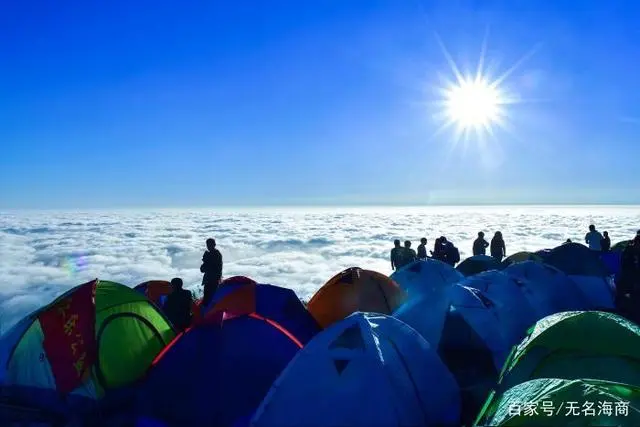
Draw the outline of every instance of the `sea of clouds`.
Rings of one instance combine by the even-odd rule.
[[[358,266],[391,274],[389,255],[393,239],[412,239],[414,249],[421,237],[428,237],[430,248],[436,236],[445,235],[457,245],[463,258],[470,255],[471,248],[478,231],[484,230],[489,238],[499,229],[504,235],[508,253],[554,247],[569,238],[582,241],[590,223],[596,224],[600,231],[608,230],[613,242],[631,238],[640,226],[640,207],[434,207],[412,208],[324,208],[185,210],[58,211],[0,212],[0,333],[29,312],[48,302],[71,287],[95,278],[107,279],[133,286],[146,280],[182,277],[189,288],[197,289],[201,281],[200,265],[206,238],[215,237],[224,258],[224,276],[245,275],[258,281],[292,288],[305,300],[333,275],[350,266]]]

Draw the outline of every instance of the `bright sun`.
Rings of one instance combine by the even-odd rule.
[[[490,130],[492,124],[500,123],[503,113],[501,106],[504,102],[502,95],[496,86],[491,84],[481,78],[471,79],[467,78],[461,79],[456,84],[445,90],[445,95],[444,104],[448,121],[457,124],[461,130],[467,130],[473,128],[477,130],[484,129]]]

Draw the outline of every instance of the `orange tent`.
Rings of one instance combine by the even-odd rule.
[[[387,276],[377,272],[356,267],[352,267],[343,271],[332,278],[316,292],[307,305],[309,311],[320,325],[325,328],[357,311],[390,314],[400,306],[406,299],[406,293],[391,279]]]

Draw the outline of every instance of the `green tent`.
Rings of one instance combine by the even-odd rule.
[[[541,378],[578,379],[585,378],[612,381],[640,385],[640,327],[619,316],[610,313],[595,311],[576,311],[559,313],[545,317],[530,328],[527,335],[520,345],[516,346],[504,364],[497,390],[506,390],[516,385],[532,379]]]
[[[595,380],[567,380],[546,378],[528,381],[509,390],[500,397],[494,394],[490,396],[475,422],[476,426],[551,426],[565,427],[640,426],[640,388],[627,384]]]
[[[176,335],[170,323],[152,302],[144,295],[124,285],[97,279],[71,289],[48,305],[26,317],[0,338],[0,388],[5,387],[20,396],[19,403],[30,405],[32,390],[50,391],[52,396],[74,395],[96,400],[101,398],[110,390],[130,385],[143,376],[155,358]],[[68,377],[70,369],[77,369],[78,378],[73,382],[65,382],[66,391],[61,390],[61,379],[55,377],[56,367]],[[47,348],[47,341],[53,339],[51,333],[46,331],[60,332],[56,337],[61,343]],[[93,354],[90,364],[84,362],[87,354]],[[91,336],[80,334],[84,331],[91,331]]]

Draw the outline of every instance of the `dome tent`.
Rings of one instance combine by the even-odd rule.
[[[493,270],[501,270],[503,267],[502,263],[490,256],[484,255],[475,255],[464,260],[455,268],[457,270],[467,277],[486,271]]]
[[[517,263],[528,261],[543,262],[542,257],[535,253],[530,252],[526,251],[522,251],[514,254],[510,255],[503,260],[502,263],[504,266],[508,266]]]
[[[390,277],[393,280],[407,293],[409,298],[432,294],[440,289],[459,282],[464,279],[464,276],[454,268],[447,264],[438,260],[428,258],[425,260],[417,260],[395,271]]]
[[[404,304],[394,313],[394,317],[403,321],[413,328],[437,349],[438,354],[453,374],[461,390],[462,402],[462,422],[469,422],[475,417],[489,390],[495,385],[501,368],[508,354],[509,347],[503,335],[502,327],[495,309],[495,304],[478,290],[457,285],[453,285],[436,296],[415,298]]]
[[[230,303],[222,302],[221,311],[212,310],[201,320],[181,334],[157,357],[138,391],[138,415],[151,419],[160,420],[170,426],[195,426],[214,425],[224,427],[234,425],[254,412],[278,376],[303,346],[302,342],[290,331],[276,320],[246,309],[252,304],[235,307]]]
[[[258,284],[253,281],[243,281],[233,284],[229,284],[219,289],[212,299],[209,310],[205,316],[215,312],[252,313],[274,321],[291,333],[304,345],[320,331],[320,327],[293,290],[268,284]]]
[[[387,276],[377,272],[356,267],[351,267],[339,273],[332,278],[316,292],[307,304],[307,308],[319,324],[324,328],[347,317],[352,313],[357,311],[390,314],[406,300],[407,295],[394,281]]]
[[[145,296],[124,285],[97,279],[71,289],[48,305],[24,318],[0,339],[0,394],[11,403],[67,415],[79,412],[91,412],[96,406],[96,401],[140,379],[152,361],[176,335],[169,322]]]
[[[570,379],[588,378],[634,384],[640,384],[640,327],[619,316],[609,313],[594,311],[574,311],[555,314],[540,320],[528,332],[528,336],[515,348],[504,366],[499,385],[499,390],[505,390],[525,381],[538,378],[553,378]]]
[[[536,312],[522,290],[522,284],[501,271],[488,271],[467,278],[460,284],[467,287],[475,288],[483,292],[495,305],[495,310],[500,319],[500,323],[509,346],[519,343],[526,333],[527,329],[539,318]]]
[[[410,425],[433,426],[459,426],[459,392],[455,381],[435,352],[419,334],[399,320],[383,315],[355,313],[320,333],[297,355],[275,383],[256,412],[251,424],[255,427],[282,426],[316,426],[320,427]]]
[[[134,287],[134,291],[135,290],[142,293],[150,300],[158,306],[162,308],[167,296],[173,292],[173,289],[170,282],[165,280],[151,280],[139,284]]]
[[[526,261],[513,264],[504,269],[503,273],[521,282],[524,287],[523,291],[534,307],[538,307],[539,318],[561,311],[582,310],[589,307],[586,297],[574,282],[566,274],[554,267],[543,263],[532,261]]]
[[[589,248],[581,244],[575,243],[568,243],[559,246],[542,255],[544,262],[557,268],[569,276],[577,285],[587,298],[590,305],[589,309],[610,309],[614,307],[614,296],[612,280],[609,279],[609,272],[606,266],[600,258],[599,252],[590,250]]]

